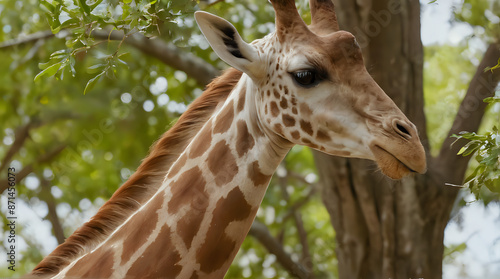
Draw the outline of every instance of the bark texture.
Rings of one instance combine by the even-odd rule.
[[[443,237],[458,191],[456,187],[445,186],[445,183],[461,184],[469,158],[456,157],[458,145],[449,149],[450,140],[446,140],[440,155],[432,159],[428,153],[428,170],[426,174],[394,181],[384,177],[373,163],[363,160],[332,157],[318,152],[313,153],[320,176],[323,201],[330,215],[336,234],[338,245],[337,251],[339,278],[384,278],[421,278],[430,279],[442,277]],[[340,27],[354,34],[363,50],[367,67],[377,82],[417,127],[424,146],[428,151],[426,123],[423,107],[423,49],[420,36],[420,5],[418,0],[334,0]],[[492,96],[499,79],[500,72],[483,72],[485,67],[495,65],[500,53],[500,44],[494,43],[488,48],[461,106],[449,135],[463,130],[476,131],[484,113],[483,98]]]

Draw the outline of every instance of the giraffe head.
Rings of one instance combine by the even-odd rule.
[[[370,159],[375,160],[383,173],[392,178],[398,179],[412,172],[424,173],[426,169],[425,151],[419,140],[416,128],[377,84],[366,70],[360,48],[352,34],[345,31],[339,31],[332,0],[310,0],[312,23],[308,27],[298,14],[294,0],[272,0],[276,15],[276,31],[261,39],[248,44],[241,37],[233,25],[221,18],[204,12],[197,12],[195,16],[201,30],[214,50],[222,60],[243,72],[250,78],[255,100],[258,121],[270,137],[277,137],[291,143],[305,145],[332,155]]]

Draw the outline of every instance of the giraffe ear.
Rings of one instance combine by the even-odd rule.
[[[206,12],[198,11],[195,14],[195,18],[200,29],[213,49],[222,60],[237,69],[247,74],[252,78],[262,75],[262,69],[260,69],[259,56],[255,47],[245,42],[232,24],[224,19]]]

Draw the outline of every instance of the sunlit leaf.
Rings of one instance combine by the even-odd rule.
[[[62,63],[60,62],[58,63],[56,63],[46,68],[39,73],[35,76],[34,81],[37,82],[41,77],[46,76],[52,76],[56,74],[61,66]]]
[[[102,72],[94,77],[95,78],[90,79],[87,83],[84,91],[84,95],[86,95],[86,93],[93,89],[100,77],[106,73],[104,70],[103,72]]]

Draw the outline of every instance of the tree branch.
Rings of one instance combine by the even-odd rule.
[[[309,272],[313,270],[312,258],[310,254],[309,247],[307,240],[307,233],[304,227],[302,218],[300,213],[293,207],[289,210],[294,219],[297,229],[297,231],[302,248],[302,257],[301,262],[306,264],[305,268],[307,268]],[[279,183],[284,199],[288,202],[291,200],[286,189],[288,182],[288,171],[287,176],[279,177]],[[310,278],[314,278],[313,273],[310,273]]]
[[[43,39],[51,38],[55,36],[56,35],[51,32],[51,30],[44,30],[46,31],[42,31],[31,34],[25,36],[10,40],[4,42],[0,44],[0,49],[6,49],[17,46],[22,46],[22,45],[30,43]],[[66,31],[60,31],[65,33],[62,34],[66,35],[67,33]]]
[[[267,227],[263,224],[259,222],[254,221],[250,230],[249,234],[256,238],[269,252],[273,254],[277,257],[277,261],[293,276],[298,278],[305,279],[310,278],[310,273],[300,264],[293,261],[280,243],[271,235]]]
[[[34,170],[34,165],[45,163],[51,160],[55,157],[66,148],[66,145],[61,145],[42,155],[33,163],[27,165],[16,174],[16,179],[18,183]],[[2,179],[4,180],[0,180],[0,193],[2,193],[6,188],[7,190],[8,183],[7,179]]]
[[[188,52],[183,51],[171,43],[167,43],[159,39],[150,39],[139,33],[136,33],[125,38],[125,43],[136,48],[144,53],[153,57],[174,68],[185,72],[189,76],[195,79],[200,85],[204,86],[210,82],[214,78],[220,74],[220,70],[216,68],[202,59]],[[122,40],[124,35],[122,31],[112,31],[111,33],[100,30],[96,30],[91,33],[96,39],[109,40]]]
[[[310,201],[311,197],[316,193],[316,188],[312,188],[308,193],[308,194],[297,201],[289,207],[289,211],[283,216],[283,220],[290,218],[295,210],[298,210],[303,206]]]
[[[158,38],[154,39],[149,38],[139,33],[136,33],[125,38],[125,43],[141,51],[146,54],[151,56],[176,69],[183,71],[189,76],[195,79],[197,83],[203,86],[207,84],[214,78],[220,74],[220,70],[193,54],[183,51],[171,43],[167,43]],[[46,30],[25,36],[19,39],[10,40],[0,44],[0,49],[5,49],[26,44],[53,37],[64,37],[68,35],[68,30],[62,30],[57,34],[53,34],[50,30]],[[95,39],[106,40],[116,40],[121,41],[124,36],[124,32],[114,30],[110,33],[103,30],[93,30],[92,35]]]
[[[42,125],[42,123],[41,122],[37,120],[31,119],[27,124],[15,130],[15,139],[13,143],[2,160],[0,164],[0,171],[2,171],[6,166],[8,161],[10,161],[15,154],[23,147],[24,143],[29,137],[29,133],[31,129],[36,128]]]
[[[471,156],[465,157],[456,155],[465,142],[461,140],[450,147],[455,139],[450,137],[454,134],[457,134],[462,131],[475,132],[477,131],[484,115],[487,104],[483,102],[483,99],[494,95],[494,91],[500,80],[500,69],[484,71],[488,67],[493,67],[497,62],[500,56],[500,41],[489,45],[477,69],[475,74],[470,83],[466,95],[462,101],[452,127],[449,132],[447,137],[443,143],[439,156],[436,159],[442,166],[447,166],[441,170],[441,174],[446,178],[446,182],[457,184],[462,183],[463,175],[458,176],[455,174],[464,174]]]
[[[41,188],[41,192],[39,196],[41,200],[42,200],[47,204],[48,208],[48,213],[47,217],[52,225],[53,232],[58,242],[58,244],[62,244],[65,240],[64,231],[57,214],[56,207],[57,203],[51,193],[50,182],[42,175],[37,175],[40,181]]]

